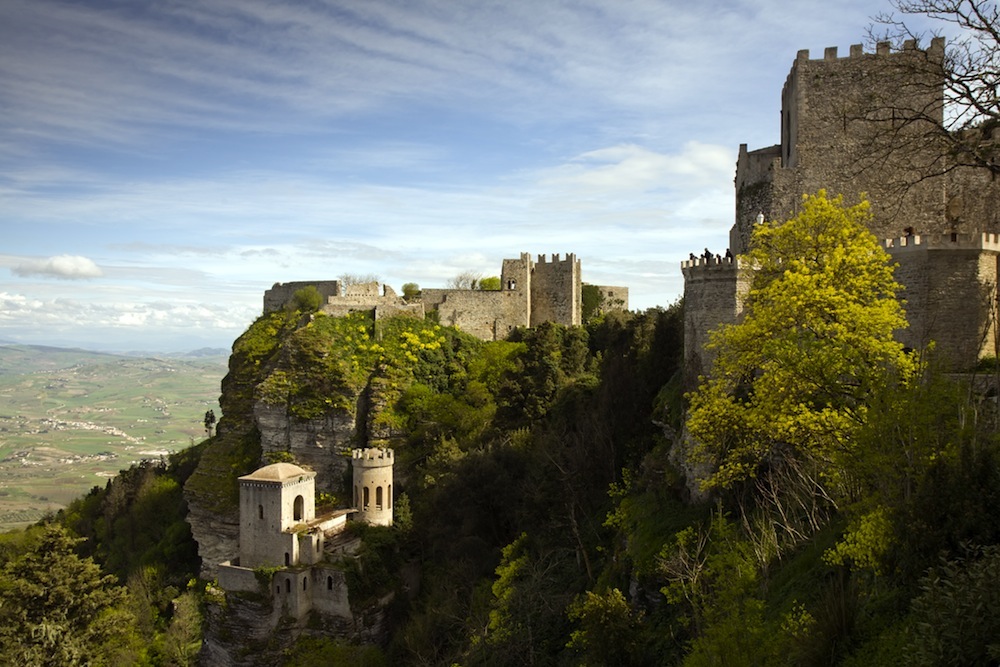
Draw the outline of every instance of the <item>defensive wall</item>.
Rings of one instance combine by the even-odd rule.
[[[343,285],[337,281],[277,283],[264,294],[264,314],[284,308],[293,302],[295,292],[310,285],[316,285],[326,301],[320,310],[328,315],[339,316],[358,311],[374,312],[376,319],[398,315],[421,317],[427,312],[435,311],[440,323],[458,328],[484,340],[498,340],[506,338],[513,329],[550,322],[571,326],[582,324],[582,300],[581,261],[573,254],[538,255],[534,261],[527,252],[514,259],[505,259],[502,264],[500,290],[447,289],[429,288],[422,289],[418,300],[409,302],[401,298],[387,285],[368,283],[357,285]],[[628,288],[619,286],[596,286],[605,298],[603,309],[628,310]]]
[[[410,303],[398,296],[391,286],[374,282],[347,284],[335,280],[330,281],[275,283],[264,295],[264,314],[280,310],[293,303],[295,293],[301,289],[311,286],[316,287],[323,299],[320,311],[332,316],[343,316],[356,311],[373,311],[376,320],[401,315],[423,318],[424,312],[423,303]]]
[[[910,326],[898,334],[901,342],[914,349],[922,349],[932,341],[946,364],[959,368],[972,368],[982,356],[997,356],[997,332],[998,264],[1000,257],[1000,237],[992,233],[964,234],[940,234],[907,236],[885,240],[885,246],[896,266],[894,275],[904,289],[901,295]]]
[[[759,215],[768,221],[789,219],[798,214],[803,196],[825,188],[829,196],[843,194],[846,205],[858,202],[864,192],[871,204],[870,231],[883,240],[894,262],[910,327],[897,335],[906,346],[922,348],[934,340],[937,357],[954,368],[970,368],[980,357],[997,354],[997,292],[1000,216],[1000,180],[970,167],[955,168],[940,176],[928,178],[930,164],[943,161],[939,146],[932,141],[931,123],[940,128],[945,104],[941,65],[944,54],[944,40],[936,37],[925,50],[910,41],[894,52],[887,43],[877,45],[875,53],[865,53],[861,45],[851,46],[847,57],[839,57],[837,47],[826,48],[822,58],[811,59],[808,50],[799,51],[782,90],[780,144],[750,151],[745,143],[739,147],[735,181],[735,218],[725,256],[706,253],[682,263],[685,285],[685,378],[688,389],[709,369],[713,357],[703,349],[711,331],[722,324],[737,322],[742,316],[752,274],[734,258],[744,252]]]

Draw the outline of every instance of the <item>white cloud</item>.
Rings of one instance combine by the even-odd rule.
[[[91,279],[103,276],[103,271],[94,261],[86,257],[74,255],[60,255],[43,259],[26,261],[12,267],[12,273],[23,277],[36,276],[51,277],[68,280]]]
[[[591,196],[596,193],[621,195],[654,190],[681,189],[717,184],[731,178],[734,162],[732,148],[690,141],[676,154],[661,153],[636,144],[623,144],[586,152],[572,159],[568,163],[542,174],[540,182],[543,186],[576,189]]]

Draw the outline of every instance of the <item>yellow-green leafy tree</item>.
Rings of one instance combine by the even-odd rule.
[[[830,500],[846,492],[856,435],[870,417],[869,400],[890,385],[905,386],[914,375],[916,361],[894,338],[894,332],[907,326],[888,256],[865,225],[870,215],[867,201],[850,207],[822,192],[804,197],[798,216],[784,223],[763,223],[753,233],[750,252],[743,259],[753,272],[747,312],[741,322],[721,327],[711,335],[709,347],[717,353],[710,374],[691,395],[687,426],[694,443],[691,456],[698,462],[711,464],[711,472],[701,482],[707,488],[723,488],[758,476],[765,469],[794,467],[791,477]]]

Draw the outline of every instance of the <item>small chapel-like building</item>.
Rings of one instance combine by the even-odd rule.
[[[220,564],[218,574],[219,586],[226,592],[259,592],[264,584],[257,575],[263,569],[273,569],[270,582],[271,594],[275,602],[275,613],[302,619],[312,610],[350,619],[351,614],[343,570],[334,565],[333,558],[353,556],[359,542],[345,533],[348,518],[370,524],[387,526],[392,524],[392,477],[393,451],[389,449],[354,449],[352,457],[354,508],[333,510],[317,517],[315,509],[315,473],[290,463],[270,464],[239,478],[240,510],[239,549],[237,558]]]

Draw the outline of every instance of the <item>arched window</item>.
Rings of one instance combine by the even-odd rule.
[[[304,592],[307,588],[307,579],[304,577],[302,581],[302,589]]]
[[[367,510],[369,506],[369,488],[364,486],[363,491],[363,510]]]
[[[303,496],[299,495],[295,499],[293,503],[293,520],[297,521],[301,521],[303,519],[304,507],[304,501]]]
[[[291,586],[291,582],[290,579],[286,579],[285,582],[285,591],[286,593],[290,593]]]
[[[327,590],[332,590],[333,588],[333,577],[328,575],[327,580]]]
[[[387,488],[387,505],[388,509],[392,509],[393,505],[392,485],[390,484]]]
[[[376,488],[376,510],[383,510],[383,488],[380,486]]]
[[[290,555],[287,551],[284,554],[284,563],[286,567],[290,565]]]
[[[258,506],[258,518],[261,520],[265,519],[264,518],[264,510],[262,504]]]
[[[280,590],[280,585],[278,586],[276,586],[276,595],[279,594],[280,594],[281,588]]]

